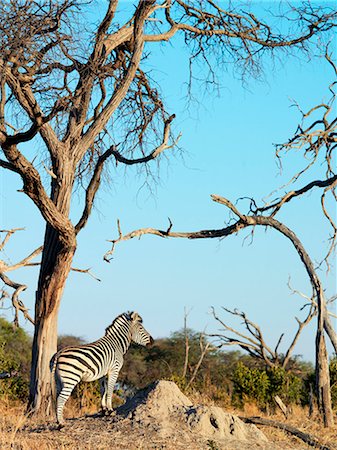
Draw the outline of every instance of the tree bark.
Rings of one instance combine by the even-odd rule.
[[[35,325],[32,352],[32,361],[30,383],[30,392],[28,404],[28,410],[38,416],[47,417],[52,415],[52,397],[50,363],[51,358],[57,350],[57,334],[58,312],[64,290],[76,249],[76,234],[75,229],[68,219],[74,179],[72,167],[73,163],[64,156],[53,162],[56,178],[51,181],[51,198],[59,213],[61,213],[64,220],[69,222],[70,227],[57,229],[47,222],[45,232],[43,250],[35,303]]]
[[[29,403],[27,407],[37,415],[44,416],[49,416],[52,414],[51,403],[51,384],[50,359],[57,350],[57,320],[60,303],[76,248],[76,241],[75,237],[68,238],[68,242],[64,242],[56,230],[47,225],[46,229],[44,249],[42,257],[38,288],[36,292],[35,319],[35,326],[32,353],[32,360]]]
[[[319,373],[319,376],[316,376],[316,389],[319,409],[324,422],[324,427],[332,427],[334,424],[333,413],[331,407],[331,398],[330,379],[328,358],[324,334],[324,318],[319,322],[316,337],[316,373]]]

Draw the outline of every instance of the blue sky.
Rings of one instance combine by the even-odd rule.
[[[283,351],[296,329],[295,315],[303,318],[303,300],[291,294],[287,286],[289,275],[293,287],[307,294],[311,293],[308,279],[296,253],[284,237],[271,230],[256,229],[253,242],[243,240],[247,232],[221,240],[188,241],[163,239],[149,236],[119,244],[109,265],[102,260],[109,247],[107,240],[117,238],[116,219],[120,219],[123,233],[142,227],[166,228],[170,217],[175,231],[189,231],[210,228],[221,228],[229,217],[225,207],[212,202],[209,194],[219,194],[234,201],[241,196],[252,196],[258,201],[286,182],[303,162],[301,155],[284,156],[284,170],[281,175],[276,164],[273,143],[285,142],[292,134],[300,120],[300,114],[291,105],[295,99],[304,110],[329,97],[327,87],[334,77],[324,60],[285,56],[272,67],[267,64],[264,81],[248,80],[245,86],[233,77],[231,68],[218,76],[222,86],[220,94],[204,94],[201,86],[195,86],[203,104],[186,109],[186,77],[188,67],[181,41],[176,40],[163,52],[158,45],[151,60],[170,111],[175,114],[174,131],[183,133],[180,142],[184,156],[174,155],[168,150],[160,165],[158,182],[151,191],[142,187],[144,178],[131,168],[125,175],[123,167],[115,174],[110,186],[104,186],[99,192],[95,208],[87,226],[79,236],[74,267],[89,268],[101,279],[100,283],[88,276],[72,272],[68,281],[59,315],[59,333],[79,335],[90,341],[100,337],[116,315],[127,310],[137,310],[143,317],[145,325],[154,337],[164,337],[183,326],[184,307],[190,310],[188,325],[192,328],[212,333],[218,328],[210,314],[213,305],[220,314],[220,306],[242,310],[254,321],[260,324],[267,341],[273,347],[281,333],[285,332]],[[1,258],[14,263],[43,242],[44,224],[32,202],[17,190],[21,188],[21,181],[15,175],[2,170],[0,174],[1,228],[26,227],[12,238]],[[326,250],[329,230],[320,211],[319,192],[313,192],[285,207],[278,218],[295,231],[314,260],[320,260]],[[27,268],[9,274],[14,280],[25,283],[30,287],[21,297],[32,310],[38,269]],[[303,334],[295,353],[312,360],[314,353],[314,322]],[[336,274],[334,266],[328,276],[323,269],[320,274],[329,296],[336,292]],[[22,325],[32,333],[32,326],[22,320]],[[11,319],[12,310],[4,310],[2,314]],[[311,178],[322,176],[315,168]],[[76,212],[79,199],[75,194],[74,205]],[[230,324],[234,325],[232,318],[222,315]],[[301,186],[309,179],[304,177]]]

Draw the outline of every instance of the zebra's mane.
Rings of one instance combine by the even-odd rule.
[[[120,318],[124,317],[127,321],[131,322],[135,319],[140,322],[142,322],[142,318],[135,312],[124,312],[117,316],[113,321],[105,330],[105,334],[106,334],[112,329],[113,329],[116,323]],[[134,318],[132,316],[134,315]]]

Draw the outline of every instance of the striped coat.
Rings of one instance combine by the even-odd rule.
[[[63,407],[74,388],[80,381],[93,381],[99,379],[105,381],[101,383],[102,391],[102,410],[112,411],[112,396],[114,387],[120,370],[123,364],[123,357],[132,342],[145,346],[153,343],[153,339],[143,326],[141,317],[135,312],[120,314],[106,330],[105,335],[97,341],[89,344],[72,347],[66,347],[55,354],[51,360],[51,369],[56,385],[56,412],[57,420],[60,425],[64,423],[63,416]]]

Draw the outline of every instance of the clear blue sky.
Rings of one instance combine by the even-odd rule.
[[[103,262],[103,255],[110,248],[107,239],[117,238],[116,219],[120,219],[123,233],[142,227],[167,228],[169,216],[173,223],[173,230],[184,231],[223,227],[228,215],[225,207],[211,202],[210,193],[222,195],[234,201],[241,196],[250,196],[258,200],[286,182],[304,160],[298,156],[290,154],[284,158],[284,170],[281,175],[276,164],[273,143],[285,142],[292,134],[300,120],[299,112],[291,106],[293,98],[306,110],[328,96],[327,87],[334,77],[324,61],[317,58],[310,60],[285,56],[273,66],[267,64],[264,82],[249,79],[246,86],[232,77],[232,69],[218,75],[222,85],[220,96],[204,94],[201,86],[195,88],[201,95],[201,105],[186,109],[186,80],[188,64],[179,39],[163,51],[158,45],[151,60],[171,112],[176,114],[174,130],[183,134],[180,143],[184,151],[183,156],[172,156],[170,149],[161,160],[158,185],[153,186],[153,193],[142,187],[145,179],[132,168],[125,174],[122,166],[110,186],[101,187],[89,224],[78,237],[78,249],[73,267],[89,268],[101,279],[100,283],[88,276],[72,272],[68,281],[59,315],[59,333],[81,336],[88,340],[99,338],[116,315],[127,310],[137,310],[143,317],[145,325],[154,337],[164,337],[183,326],[184,306],[191,311],[187,323],[192,329],[213,332],[218,328],[210,314],[210,307],[214,306],[219,313],[222,306],[244,310],[253,321],[260,324],[268,342],[274,348],[280,333],[285,332],[283,351],[296,329],[295,315],[301,318],[302,299],[290,294],[286,284],[290,275],[293,287],[309,295],[311,291],[307,276],[296,253],[284,237],[271,230],[256,229],[253,242],[243,240],[247,232],[221,240],[188,241],[163,239],[149,236],[119,244],[110,264]],[[0,170],[1,229],[26,227],[12,238],[1,257],[7,261],[16,262],[43,242],[43,222],[31,201],[17,190],[21,188],[21,180],[14,174]],[[295,231],[314,260],[319,261],[327,248],[328,230],[321,213],[318,192],[314,192],[285,207],[279,219]],[[38,270],[33,267],[7,274],[15,280],[26,283],[30,288],[21,297],[33,312],[34,296]],[[295,353],[312,360],[314,353],[314,322],[303,334]],[[336,274],[334,266],[328,276],[323,270],[320,275],[329,296],[336,292]],[[22,325],[32,333],[32,325],[21,320]],[[11,309],[1,313],[9,318],[13,317]],[[75,193],[74,206],[81,201]],[[313,172],[312,179],[322,174]],[[305,177],[299,186],[307,182]]]

